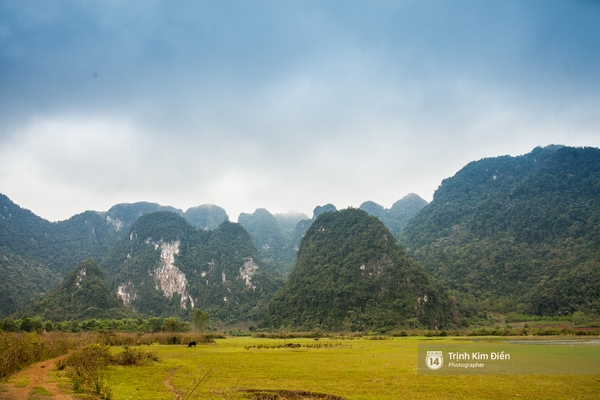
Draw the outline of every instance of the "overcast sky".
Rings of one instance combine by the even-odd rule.
[[[54,1],[0,0],[0,191],[16,203],[51,221],[62,220],[86,210],[105,211],[116,203],[149,201],[184,209],[206,203],[222,206],[234,222],[241,211],[249,213],[262,206],[274,213],[296,210],[311,215],[314,206],[332,203],[339,209],[372,200],[387,208],[410,192],[429,200],[442,181],[471,161],[487,157],[527,154],[535,147],[556,144],[600,147],[600,1],[505,0],[459,1]]]

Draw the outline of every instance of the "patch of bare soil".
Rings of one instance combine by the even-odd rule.
[[[65,356],[44,361],[34,364],[23,370],[9,377],[7,382],[0,385],[0,400],[40,400],[44,399],[61,400],[73,400],[73,397],[61,390],[58,385],[49,374],[52,369],[56,367],[56,363]]]
[[[248,399],[255,400],[348,400],[343,397],[335,395],[296,390],[273,390],[251,389],[246,389],[241,391],[253,396]]]
[[[175,395],[175,400],[179,400],[183,398],[183,393],[179,390],[178,390],[171,384],[171,380],[177,369],[177,368],[174,369],[169,371],[169,375],[166,380],[162,382],[169,390],[169,391]]]

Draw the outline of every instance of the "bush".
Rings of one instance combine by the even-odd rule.
[[[74,352],[66,359],[66,368],[67,374],[73,383],[73,388],[75,392],[83,392],[88,391],[94,394],[100,395],[103,399],[110,399],[112,396],[112,391],[105,378],[105,371],[106,367],[111,360],[109,347],[99,344],[94,344]]]
[[[128,366],[137,366],[146,365],[154,361],[158,361],[158,355],[151,351],[146,351],[138,348],[134,348],[127,346],[125,346],[122,352],[117,354],[113,358],[113,362],[119,365]]]

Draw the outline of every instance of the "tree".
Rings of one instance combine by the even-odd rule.
[[[195,328],[196,332],[205,332],[208,326],[209,322],[209,315],[208,311],[204,312],[202,310],[198,309],[194,309],[193,320],[193,324]]]
[[[178,332],[180,329],[180,322],[177,318],[171,317],[164,322],[163,328],[162,328],[164,332]]]
[[[20,329],[25,332],[31,332],[34,330],[34,326],[33,321],[31,318],[24,318],[21,322]]]
[[[17,325],[15,321],[12,318],[8,317],[6,318],[5,318],[2,325],[3,325],[3,330],[7,332],[15,332],[17,329]]]

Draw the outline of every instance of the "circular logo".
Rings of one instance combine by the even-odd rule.
[[[441,351],[427,351],[426,360],[425,359],[426,365],[430,370],[436,370],[440,369],[443,365],[444,361],[443,356],[443,352]]]

